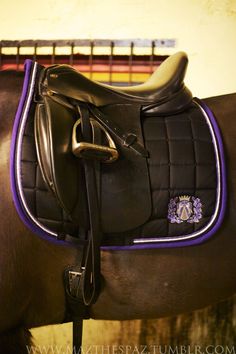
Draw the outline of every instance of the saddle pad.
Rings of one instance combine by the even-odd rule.
[[[179,114],[171,116],[143,117],[143,128],[146,147],[150,154],[149,165],[149,171],[151,184],[153,208],[151,217],[148,222],[129,233],[116,235],[108,235],[105,239],[108,248],[117,249],[169,247],[178,247],[198,244],[204,242],[216,232],[223,221],[226,204],[226,171],[224,158],[223,145],[219,129],[212,113],[203,102],[195,98],[190,108]]]
[[[152,193],[152,214],[149,220],[142,225],[125,233],[104,233],[103,249],[129,249],[188,246],[200,243],[212,236],[222,223],[225,209],[226,197],[225,169],[222,140],[215,119],[209,109],[200,101],[195,99],[189,109],[184,112],[172,116],[160,117],[142,117],[144,140],[150,155],[148,162],[150,182]],[[14,201],[19,215],[28,227],[38,235],[45,237],[63,238],[67,235],[74,237],[78,236],[79,228],[62,209],[42,178],[36,155],[33,124],[33,115],[29,112],[34,110],[32,83],[34,83],[38,71],[29,61],[26,67],[26,72],[24,86],[15,121],[12,138],[11,155],[11,182]]]

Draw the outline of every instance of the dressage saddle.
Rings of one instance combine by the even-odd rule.
[[[179,113],[187,108],[193,99],[191,93],[184,85],[184,78],[188,60],[185,53],[180,52],[168,58],[144,84],[131,87],[114,87],[92,81],[68,65],[54,65],[40,70],[36,96],[35,133],[37,156],[44,181],[55,196],[59,204],[79,230],[78,238],[85,246],[82,260],[79,264],[66,270],[66,285],[68,305],[73,318],[86,317],[88,307],[96,301],[100,290],[100,249],[103,233],[123,232],[139,226],[146,222],[151,214],[152,202],[147,162],[149,155],[144,143],[141,118],[141,113],[162,116]],[[59,238],[67,237],[62,234]]]
[[[98,188],[100,192],[100,214],[103,232],[118,232],[125,231],[145,222],[150,214],[151,203],[148,178],[147,164],[146,160],[148,153],[144,146],[140,118],[141,110],[159,115],[175,113],[185,109],[192,99],[191,93],[184,85],[183,81],[187,64],[187,56],[183,53],[177,53],[166,60],[147,82],[138,86],[117,88],[91,81],[68,65],[56,65],[43,70],[39,85],[39,103],[37,107],[35,129],[39,161],[43,176],[49,186],[55,194],[60,204],[64,209],[78,225],[87,226],[86,212],[83,216],[81,210],[86,210],[80,206],[86,204],[83,175],[78,159],[72,153],[72,148],[81,147],[80,157],[90,157],[98,160],[107,159],[106,163],[100,165]],[[100,132],[100,140],[110,140],[105,137],[111,138],[113,148],[102,149],[102,143],[88,146],[89,140],[83,145],[81,134],[83,115],[85,111],[90,118],[93,139],[97,140]],[[108,162],[112,154],[120,155],[115,164]],[[80,139],[79,145],[75,142]],[[136,207],[142,204],[142,208]]]

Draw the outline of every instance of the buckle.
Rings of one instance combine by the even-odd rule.
[[[107,140],[108,146],[101,145],[93,143],[85,142],[77,140],[78,134],[77,130],[81,125],[81,119],[78,119],[75,123],[73,127],[72,138],[72,150],[73,154],[77,157],[84,158],[97,159],[105,163],[109,163],[113,162],[118,159],[119,155],[115,144],[109,133],[106,130],[101,124],[92,118],[90,118],[90,122],[92,130],[93,140],[94,142],[95,138],[95,129],[98,127],[104,134]]]
[[[67,274],[68,274],[68,289],[70,293],[71,296],[76,297],[77,295],[78,290],[80,283],[81,277],[83,273],[84,269],[84,267],[82,267],[80,271],[69,270]]]

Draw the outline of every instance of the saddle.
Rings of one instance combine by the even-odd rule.
[[[194,98],[184,82],[188,60],[185,53],[180,52],[168,58],[144,84],[132,87],[115,87],[95,82],[87,78],[68,65],[54,65],[47,68],[27,60],[24,86],[14,125],[11,154],[11,177],[14,202],[21,218],[32,231],[44,237],[53,236],[61,242],[74,242],[83,250],[77,265],[68,267],[65,271],[65,285],[68,320],[72,319],[81,333],[82,329],[81,318],[89,318],[89,308],[98,298],[101,287],[100,260],[100,246],[110,249],[138,249],[154,247],[178,247],[198,244],[209,238],[220,226],[224,215],[226,195],[224,157],[220,133],[213,115],[203,102]]]
[[[69,66],[65,65],[56,65],[44,70],[39,82],[39,94],[41,98],[36,110],[36,144],[39,162],[44,179],[52,190],[62,207],[76,224],[85,227],[89,224],[81,210],[85,210],[86,202],[82,172],[77,156],[81,159],[85,157],[106,162],[100,164],[97,174],[99,196],[101,225],[103,232],[120,232],[132,229],[142,224],[151,216],[151,201],[147,161],[148,153],[144,145],[142,130],[140,119],[141,110],[155,111],[159,114],[168,114],[175,113],[184,109],[188,106],[192,98],[190,91],[184,86],[183,82],[187,64],[187,56],[183,53],[177,53],[164,63],[151,77],[145,84],[133,87],[123,88],[116,88],[91,81]],[[77,138],[81,131],[83,113],[89,116],[91,127],[93,131],[93,141],[85,141],[80,137],[80,143],[76,144]],[[101,143],[93,147],[95,139],[107,140],[104,131],[113,138],[109,141],[114,141],[112,149],[107,145],[105,152]],[[120,156],[115,163],[111,163],[113,152]],[[79,153],[75,154],[76,146],[83,147]],[[75,128],[76,121],[81,123]],[[93,122],[97,122],[96,129]],[[73,148],[74,154],[70,154]]]

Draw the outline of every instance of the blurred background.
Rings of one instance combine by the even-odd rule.
[[[19,1],[1,0],[0,25],[0,64],[2,69],[11,67],[22,69],[24,57],[33,57],[47,65],[60,61],[66,62],[74,65],[93,79],[112,83],[131,84],[144,81],[157,66],[169,55],[179,51],[185,51],[189,58],[189,65],[185,82],[195,96],[204,97],[236,92],[236,0],[230,0],[105,0],[23,0]],[[223,335],[225,343],[235,343],[236,339],[233,327],[234,298],[214,307],[172,319],[119,322],[86,321],[84,333],[84,346],[93,345],[163,343],[171,338],[172,343],[205,344],[208,331],[214,332],[218,326],[218,334],[214,338],[215,343],[223,343]],[[52,353],[50,346],[71,344],[71,324],[52,326],[32,330],[36,343],[47,346],[47,353]]]
[[[137,0],[88,0],[43,0],[39,1],[29,0],[22,0],[18,2],[10,0],[1,0],[0,25],[0,40],[36,40],[49,39],[55,46],[56,40],[67,39],[70,45],[66,48],[54,48],[54,53],[72,53],[71,45],[74,39],[87,39],[92,41],[98,39],[107,39],[111,41],[129,39],[133,40],[137,39],[149,41],[150,45],[142,48],[140,44],[132,49],[133,58],[138,54],[166,56],[180,50],[186,51],[189,57],[189,66],[186,79],[186,83],[196,96],[203,97],[236,91],[236,67],[235,63],[236,47],[235,43],[236,27],[236,0],[151,0],[147,1]],[[93,48],[93,54],[111,54],[111,49],[109,45],[105,47],[101,45],[97,48]],[[130,46],[121,48],[116,46],[112,49],[114,54],[129,55],[131,51]],[[89,55],[90,44],[83,43],[83,48],[74,47],[72,51]],[[47,48],[37,48],[37,53],[52,53],[53,49]],[[134,81],[142,81],[146,76],[139,75]],[[20,52],[29,54],[29,48],[23,48]],[[2,53],[9,53],[9,49],[1,48]],[[130,81],[127,77],[120,76],[122,81]],[[17,48],[11,48],[11,53],[17,52]],[[155,48],[152,53],[152,43],[154,39]],[[162,58],[153,58],[155,59],[160,62]],[[99,80],[102,75],[94,77]],[[141,68],[137,73],[143,73]],[[114,81],[118,81],[117,76]],[[143,63],[139,64],[144,67]]]

